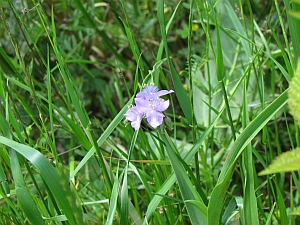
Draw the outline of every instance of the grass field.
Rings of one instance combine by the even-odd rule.
[[[300,133],[300,70],[297,66],[300,53],[300,2],[296,0],[269,1],[249,0],[193,0],[183,1],[143,0],[119,1],[45,0],[0,0],[0,224],[72,224],[95,224],[176,225],[187,224],[200,225],[235,224],[250,225],[267,224],[294,225],[300,224],[299,214],[300,176]]]

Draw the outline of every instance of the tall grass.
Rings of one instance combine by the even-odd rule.
[[[1,145],[0,184],[0,224],[173,224],[209,224],[296,224],[300,222],[297,213],[291,214],[299,204],[299,173],[280,173],[261,176],[257,175],[270,164],[276,156],[297,147],[299,142],[299,130],[287,106],[289,84],[296,68],[300,49],[297,43],[299,36],[296,30],[299,22],[289,11],[297,12],[298,4],[277,1],[202,1],[198,0],[182,1],[109,1],[105,2],[56,0],[51,4],[46,1],[9,1],[1,3],[0,90],[0,141]],[[154,130],[143,122],[141,128],[135,132],[123,115],[132,104],[136,93],[142,90],[143,85],[153,83],[161,89],[173,89],[175,93],[163,98],[170,99],[171,106],[165,113],[169,122]]]

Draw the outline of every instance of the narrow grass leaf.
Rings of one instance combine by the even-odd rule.
[[[219,82],[223,81],[223,80],[225,76],[225,71],[223,59],[223,53],[222,48],[220,35],[219,30],[219,26],[217,22],[216,27],[216,31],[217,45],[217,57],[216,61],[217,71],[217,78]],[[215,20],[217,21],[217,19]]]
[[[87,128],[90,122],[87,113],[84,108],[81,101],[79,100],[77,92],[75,89],[75,86],[71,78],[72,77],[65,62],[64,58],[62,55],[58,45],[57,46],[56,33],[56,29],[54,19],[54,12],[52,11],[52,23],[51,30],[52,28],[53,38],[49,34],[48,36],[49,40],[52,40],[51,44],[54,52],[57,58],[58,64],[57,66],[64,81],[66,86],[66,89],[70,97],[75,110],[80,121],[80,123],[83,128]],[[71,108],[70,103],[66,102],[66,104],[69,104],[69,108]],[[73,115],[73,112],[69,112],[72,113]],[[78,126],[77,129],[79,128]]]
[[[228,220],[236,209],[237,205],[237,203],[234,197],[232,197],[226,208],[222,217],[222,221],[221,219],[222,224],[226,224],[227,220]]]
[[[166,26],[166,34],[167,36],[170,26],[172,23],[178,10],[180,5],[181,5],[182,1],[179,1],[170,18]],[[156,60],[154,61],[158,62],[161,61],[164,47],[164,44],[163,40],[162,40],[159,46],[159,48],[157,52]],[[159,78],[159,72],[161,71],[157,70],[156,70],[154,74],[154,83],[157,84],[158,84]]]
[[[126,35],[130,45],[131,50],[134,55],[134,57],[136,61],[137,65],[140,69],[143,75],[145,68],[143,61],[144,60],[140,60],[140,57],[141,53],[137,44],[131,31],[127,13],[123,0],[122,0],[120,1],[126,18],[126,23],[121,19],[123,18],[119,18],[123,24],[123,25],[125,29]]]
[[[173,170],[176,176],[177,181],[179,185],[181,194],[185,202],[189,200],[195,200],[203,203],[203,201],[195,190],[192,183],[188,177],[188,176],[184,168],[178,159],[179,156],[175,153],[176,151],[169,137],[165,132],[165,135],[162,135],[162,139],[166,145],[167,153],[170,159]],[[195,225],[199,224],[203,224],[203,225],[207,224],[207,220],[205,214],[201,211],[193,204],[186,204],[187,210],[188,211],[191,223]],[[204,204],[201,206],[205,207],[204,213],[205,211],[206,213],[206,207]]]
[[[204,216],[207,222],[207,207],[203,202],[195,200],[187,200],[186,199],[185,204],[191,204],[197,208]]]
[[[7,74],[11,75],[13,74],[17,76],[22,82],[24,82],[23,75],[22,77],[19,71],[11,60],[11,59],[0,45],[0,60],[1,70]]]
[[[128,207],[129,203],[128,194],[127,174],[128,167],[126,165],[124,172],[124,176],[122,185],[121,190],[121,205],[120,220],[122,225],[124,225],[128,224]]]
[[[29,221],[33,224],[45,224],[44,220],[42,219],[41,214],[38,209],[30,193],[24,180],[22,171],[19,162],[17,153],[12,149],[10,149],[11,164],[10,162],[14,182],[15,184],[15,188],[18,201],[20,203],[21,207]]]
[[[105,130],[98,140],[97,141],[98,146],[101,146],[106,140],[114,130],[124,118],[124,113],[128,110],[128,106],[132,103],[133,99],[133,97],[128,101],[128,105],[125,105],[113,120]],[[72,174],[71,174],[69,179],[72,180],[74,177],[78,172],[86,163],[93,155],[95,153],[95,149],[93,146],[84,157],[75,169]]]
[[[89,12],[85,9],[80,0],[75,0],[76,3],[79,9],[83,15],[86,19],[88,23],[96,32],[102,39],[102,40],[107,48],[114,54],[119,61],[120,61],[126,66],[128,65],[124,58],[118,53],[114,46],[111,42],[108,36],[101,30],[99,30],[97,25],[91,17]]]
[[[242,163],[241,167],[242,167],[241,171],[242,171],[244,178],[244,186],[243,188],[244,192],[243,197],[244,195],[244,206],[242,210],[245,212],[243,214],[245,218],[245,221],[250,221],[254,224],[259,224],[258,213],[257,203],[256,199],[254,183],[255,180],[254,175],[253,159],[252,152],[252,147],[250,142],[246,147],[242,157]],[[245,81],[243,96],[243,112],[242,123],[244,130],[248,125],[249,121],[248,108],[248,94],[246,86],[247,86]]]
[[[226,159],[218,179],[218,183],[213,190],[208,207],[208,224],[218,224],[220,219],[221,214],[223,207],[227,189],[229,186],[231,177],[235,167],[236,162],[245,148],[252,140],[258,133],[277,112],[286,104],[287,100],[287,90],[286,90],[257,116],[246,128],[240,135],[234,143]]]
[[[152,216],[158,205],[163,198],[161,196],[166,194],[167,190],[168,192],[172,186],[176,181],[176,177],[174,173],[174,171],[163,184],[160,188],[157,193],[159,195],[155,195],[151,200],[148,206],[147,210],[145,214],[145,219],[143,225],[144,225],[148,224],[146,222],[150,220]],[[184,158],[185,163],[189,163],[206,139],[216,124],[220,116],[223,112],[224,110],[224,106],[222,109],[210,125],[201,136],[200,138],[195,144]]]
[[[160,26],[162,38],[165,49],[166,54],[170,70],[172,80],[174,85],[175,93],[178,99],[181,108],[189,124],[192,124],[192,108],[188,97],[181,82],[177,72],[176,71],[172,62],[171,58],[169,54],[169,51],[167,43],[166,31],[164,13],[164,1],[162,1],[164,0],[158,1],[158,10],[157,15]]]
[[[300,56],[300,41],[299,43],[300,36],[299,32],[300,28],[300,20],[296,18],[295,18],[291,15],[293,14],[287,13],[287,17],[289,28],[289,32],[290,32],[293,49],[294,57],[293,56],[294,61],[294,65],[297,65],[298,59]],[[292,3],[292,7],[290,1],[286,0],[284,0],[284,4],[289,13],[289,11],[300,13],[300,8],[299,3],[293,2]]]
[[[282,195],[282,192],[278,186],[278,185],[275,181],[274,184],[276,188],[276,193],[277,198],[276,200],[278,209],[279,207],[280,218],[279,216],[280,224],[289,224],[288,216],[287,213],[287,209],[285,203],[285,201]]]
[[[77,220],[83,215],[76,215],[76,220],[74,213],[78,211],[76,208],[76,204],[73,203],[74,199],[70,196],[69,192],[62,185],[63,182],[57,171],[43,155],[39,152],[29,146],[21,144],[7,138],[0,136],[0,143],[1,143],[15,150],[28,160],[30,161],[40,174],[42,178],[45,182],[49,188],[57,203],[67,218],[70,224],[79,224],[77,223],[86,224],[82,221]],[[71,198],[68,198],[69,195]]]

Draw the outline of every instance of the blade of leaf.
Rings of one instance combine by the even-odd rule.
[[[162,199],[161,195],[165,195],[166,193],[176,181],[176,177],[174,173],[174,171],[163,184],[157,193],[160,195],[155,195],[152,199],[148,206],[145,216],[146,218],[144,221],[143,225],[144,225],[148,224],[146,222],[150,220],[159,203]],[[185,163],[189,163],[198,150],[212,130],[216,124],[220,116],[223,112],[225,108],[223,107],[220,111],[219,113],[214,120],[202,135],[201,137],[195,144],[184,158]]]
[[[175,150],[171,141],[170,137],[166,134],[161,136],[163,141],[166,145],[167,153],[170,159],[173,170],[176,176],[176,178],[180,188],[181,194],[185,202],[191,200],[197,201],[203,203],[203,201],[195,190],[192,183],[188,177],[188,176],[184,168],[180,162],[177,157],[181,157],[177,155],[176,156]],[[199,224],[203,224],[203,225],[207,224],[207,220],[204,213],[197,208],[194,204],[186,204],[186,205],[189,215],[191,223],[195,225]],[[206,207],[204,204],[201,206],[205,207],[204,212],[206,212]]]
[[[250,221],[254,224],[259,224],[258,211],[254,184],[255,178],[254,178],[252,150],[252,147],[250,143],[245,149],[245,150],[242,157],[242,168],[241,170],[243,174],[244,178],[244,188],[243,186],[244,192],[244,205],[243,209],[244,211],[243,216],[244,214],[245,221]],[[249,122],[248,107],[248,98],[246,81],[244,85],[243,100],[243,115],[242,120],[244,130],[247,126]]]
[[[113,190],[112,190],[109,202],[109,207],[107,215],[107,217],[105,225],[112,225],[113,223],[113,222],[117,207],[118,196],[119,190],[119,186],[118,169],[117,172],[114,183]]]
[[[160,26],[162,38],[165,49],[166,54],[170,70],[172,80],[174,85],[175,93],[178,99],[181,108],[189,124],[192,124],[192,110],[190,102],[178,75],[175,69],[169,54],[169,51],[167,42],[166,31],[164,13],[164,1],[162,0],[158,2],[158,10],[157,15]]]
[[[227,189],[229,186],[231,177],[233,173],[237,159],[238,159],[245,148],[258,133],[277,112],[286,104],[287,100],[287,90],[286,90],[257,116],[246,128],[240,135],[235,142],[232,147],[227,157],[220,174],[218,179],[217,186],[213,189],[212,193],[208,207],[208,224],[218,224],[220,219],[221,213],[222,211]],[[215,206],[218,205],[218,207]]]
[[[128,64],[124,58],[119,54],[110,41],[109,37],[102,31],[98,29],[98,27],[94,21],[90,16],[87,10],[85,9],[80,0],[75,0],[76,3],[79,9],[83,15],[86,19],[88,23],[97,33],[102,39],[102,40],[107,48],[109,48],[111,52],[115,55],[118,60],[122,62],[125,66],[128,66]]]
[[[82,221],[78,221],[78,217],[81,215],[77,215],[75,220],[74,212],[76,212],[79,210],[75,210],[76,204],[72,202],[73,200],[68,198],[70,191],[66,191],[62,186],[61,183],[63,183],[62,179],[59,175],[57,171],[43,155],[39,152],[29,146],[21,144],[7,138],[0,136],[0,143],[1,143],[15,150],[32,163],[34,167],[38,170],[41,176],[45,182],[48,186],[54,197],[57,203],[60,207],[62,211],[68,219],[70,224],[79,224],[77,223],[86,224]]]
[[[16,194],[19,202],[25,214],[29,221],[33,224],[45,224],[44,220],[42,219],[41,214],[38,209],[30,193],[24,180],[21,168],[19,162],[17,153],[12,149],[10,149],[11,164],[11,167],[13,178],[15,185]]]
[[[128,110],[128,106],[129,105],[132,103],[133,99],[133,97],[128,101],[128,105],[127,106],[126,104],[113,120],[109,125],[104,132],[97,141],[98,146],[101,146],[106,140],[109,136],[119,124],[122,120],[124,117],[124,113]],[[95,153],[95,149],[93,146],[84,157],[78,165],[70,176],[70,180],[74,178],[74,177],[78,172],[93,155]]]

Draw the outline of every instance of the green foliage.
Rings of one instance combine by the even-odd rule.
[[[300,109],[300,95],[299,97],[300,89],[300,66],[298,66],[296,70],[293,78],[290,84],[289,94],[289,98],[288,103],[290,109],[290,113],[293,115],[299,126],[300,124],[300,117],[299,113]]]
[[[274,173],[285,172],[300,170],[300,148],[296,148],[288,152],[283,153],[274,159],[272,163],[269,167],[259,173],[259,175],[265,175]]]
[[[288,224],[295,225],[299,223],[298,197],[300,192],[299,173],[293,171],[289,177],[284,172],[299,169],[299,123],[298,113],[299,109],[299,71],[294,72],[299,55],[298,20],[294,16],[299,10],[296,1],[205,1],[196,0],[184,1],[83,1],[79,0],[47,1],[0,1],[0,167],[0,224],[158,224]],[[132,103],[136,94],[143,85],[153,83],[161,89],[175,90],[175,94],[163,97],[170,100],[170,108],[166,111],[165,124],[155,131],[143,123],[138,131],[134,131],[123,116]]]

